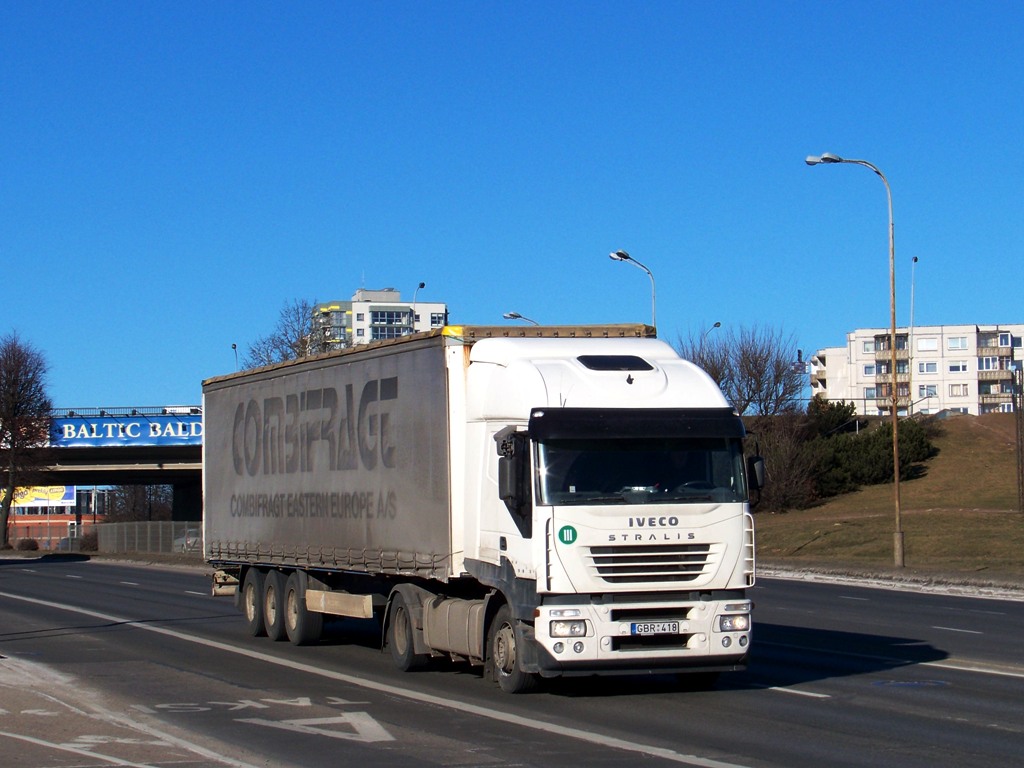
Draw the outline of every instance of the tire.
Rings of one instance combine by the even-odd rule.
[[[247,570],[242,584],[241,607],[246,620],[248,632],[253,637],[266,635],[263,608],[264,574],[256,568],[250,566]]]
[[[284,592],[284,623],[287,636],[292,645],[307,645],[317,643],[321,637],[323,625],[323,614],[309,611],[305,603],[305,591],[304,580],[297,571],[290,574],[286,582]]]
[[[403,671],[411,671],[425,667],[431,658],[428,654],[419,654],[415,652],[413,620],[405,599],[401,593],[396,593],[392,600],[387,633],[387,640],[391,656],[397,668]]]
[[[278,641],[283,640],[286,636],[284,617],[284,589],[285,579],[283,574],[277,570],[269,570],[264,579],[264,585],[262,606],[266,633],[271,640]]]
[[[519,668],[517,642],[515,631],[515,623],[507,604],[500,607],[492,620],[488,634],[488,651],[492,665],[494,678],[503,692],[513,694],[527,693],[538,687],[537,675],[524,672]]]

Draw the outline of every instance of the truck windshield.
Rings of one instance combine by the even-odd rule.
[[[552,439],[538,444],[537,454],[540,503],[550,505],[590,504],[713,503],[739,502],[747,499],[740,440],[732,438],[671,438],[643,439],[617,438],[600,440]]]

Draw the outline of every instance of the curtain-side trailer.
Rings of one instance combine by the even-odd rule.
[[[234,595],[251,633],[304,645],[319,640],[325,615],[380,619],[383,643],[399,667],[408,671],[441,656],[477,664],[507,692],[529,691],[540,677],[659,672],[715,673],[744,668],[751,637],[751,604],[744,591],[754,583],[754,531],[747,498],[763,479],[763,461],[743,454],[744,425],[712,380],[642,325],[525,328],[457,326],[210,379],[204,383],[204,554],[215,568],[214,592]]]

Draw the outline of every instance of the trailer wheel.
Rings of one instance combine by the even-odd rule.
[[[510,610],[507,604],[500,607],[493,618],[488,635],[488,647],[494,672],[494,678],[503,692],[513,694],[527,693],[537,687],[538,680],[536,675],[524,672],[519,667],[517,661],[517,642],[514,621]]]
[[[249,634],[255,637],[266,634],[263,609],[264,574],[256,568],[251,567],[247,569],[242,588],[242,607],[245,617]]]
[[[278,641],[284,639],[286,635],[284,620],[284,576],[279,570],[269,570],[264,579],[263,602],[263,611],[266,634],[271,640]]]
[[[305,603],[305,589],[300,573],[296,571],[290,574],[285,585],[284,610],[284,621],[286,633],[290,642],[295,645],[306,645],[318,642],[322,633],[323,621],[323,614],[309,611]]]
[[[401,593],[396,593],[392,601],[388,626],[387,639],[390,652],[395,665],[402,671],[411,671],[424,667],[429,661],[429,654],[416,654],[413,636],[414,628],[412,618],[405,600]]]

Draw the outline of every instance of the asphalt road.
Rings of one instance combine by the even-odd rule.
[[[192,767],[455,766],[712,766],[727,767],[880,766],[921,767],[1018,765],[1024,754],[1024,664],[1018,640],[1024,630],[1024,603],[763,578],[755,590],[755,650],[749,671],[724,676],[711,691],[682,691],[673,678],[603,678],[553,683],[534,696],[505,696],[471,668],[446,666],[418,673],[400,674],[378,647],[378,630],[369,622],[332,623],[324,644],[301,648],[247,636],[230,599],[210,597],[207,572],[69,559],[0,559],[0,763],[7,768],[129,765]]]

